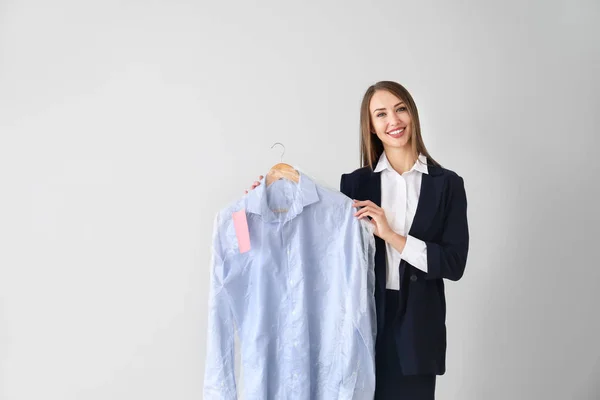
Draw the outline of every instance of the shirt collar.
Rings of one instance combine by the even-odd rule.
[[[430,173],[428,171],[427,160],[426,156],[420,153],[417,159],[422,162],[416,161],[412,167],[408,172],[415,170],[426,174]],[[385,151],[381,154],[376,167],[373,172],[380,172],[387,169],[387,170],[392,171],[397,173],[391,166],[387,158]]]
[[[288,211],[280,216],[272,211],[268,206],[266,192],[266,175],[259,181],[260,185],[248,193],[246,200],[246,209],[250,212],[261,216],[266,222],[277,221],[285,221],[290,220],[302,212],[303,208],[320,200],[319,199],[315,183],[306,175],[299,171],[299,181],[295,186],[294,201],[290,205]]]

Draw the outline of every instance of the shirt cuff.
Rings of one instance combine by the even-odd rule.
[[[427,246],[425,242],[407,234],[405,247],[400,255],[402,259],[403,259],[413,266],[427,273]]]

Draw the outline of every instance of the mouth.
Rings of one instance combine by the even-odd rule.
[[[400,128],[390,131],[385,133],[394,138],[398,138],[402,136],[404,134],[405,130],[405,128]]]

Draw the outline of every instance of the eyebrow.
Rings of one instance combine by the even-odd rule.
[[[377,109],[376,109],[372,112],[374,113],[380,110],[385,110],[385,108],[379,108]],[[398,104],[394,105],[393,109],[394,108],[402,104],[404,104],[404,102],[399,102]]]

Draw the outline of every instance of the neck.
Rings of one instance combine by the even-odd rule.
[[[417,160],[418,155],[412,152],[412,148],[409,142],[407,145],[399,148],[385,148],[385,153],[389,163],[394,170],[400,174],[409,171]]]

